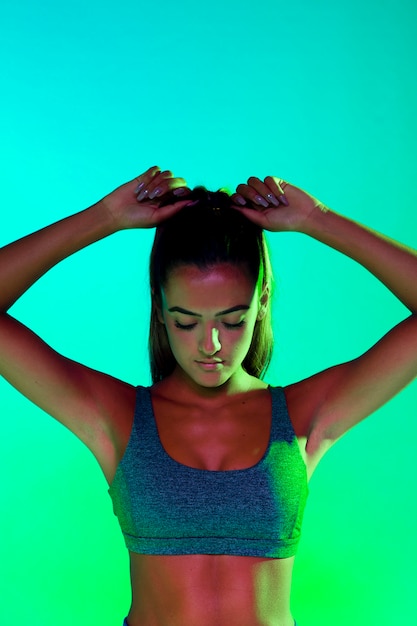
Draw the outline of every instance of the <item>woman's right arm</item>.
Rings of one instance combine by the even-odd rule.
[[[152,168],[140,176],[120,187],[88,209],[64,219],[8,245],[0,250],[0,374],[34,403],[63,423],[91,448],[97,445],[97,438],[113,427],[113,408],[116,404],[115,395],[127,393],[130,386],[102,373],[88,368],[57,353],[31,331],[9,315],[7,311],[26,290],[51,268],[62,260],[85,247],[120,230],[131,228],[150,228],[185,206],[186,200],[159,209],[158,198],[173,189],[186,186],[183,179],[174,178],[170,172],[162,172],[157,168]],[[136,189],[141,185],[138,198]],[[147,199],[158,192],[152,200]]]
[[[150,228],[155,226],[161,221],[182,208],[188,201],[183,201],[160,209],[158,199],[172,189],[184,188],[184,180],[172,176],[171,172],[161,172],[158,167],[153,167],[140,176],[123,185],[86,210],[68,217],[0,249],[0,313],[6,312],[28,288],[57,263],[85,247],[120,230],[131,228]],[[154,200],[146,200],[156,191],[160,191]],[[140,186],[138,199],[135,192]],[[144,190],[148,191],[142,199]]]

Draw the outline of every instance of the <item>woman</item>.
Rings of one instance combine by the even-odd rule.
[[[252,178],[230,198],[226,193],[206,194],[203,189],[188,190],[184,181],[154,167],[88,209],[12,244],[0,251],[0,371],[15,387],[77,435],[95,455],[109,483],[111,495],[130,555],[132,602],[125,624],[132,626],[293,626],[290,604],[291,575],[307,492],[307,481],[327,449],[350,428],[386,402],[417,374],[417,253],[331,211],[303,191],[274,177]],[[63,358],[6,313],[9,307],[45,272],[72,253],[121,229],[158,227],[151,259],[152,302],[150,347],[153,384],[151,388],[136,387]],[[374,273],[410,310],[412,315],[393,329],[364,355],[289,386],[271,388],[261,380],[271,355],[270,314],[270,268],[262,230],[303,232],[349,256]]]

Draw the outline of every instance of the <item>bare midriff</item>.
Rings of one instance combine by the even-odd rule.
[[[130,553],[132,592],[132,605],[127,619],[130,626],[293,626],[294,622],[290,609],[290,592],[294,558],[277,559],[221,555],[142,555]]]

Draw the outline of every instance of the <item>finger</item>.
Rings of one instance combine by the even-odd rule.
[[[160,168],[157,166],[153,166],[141,175],[137,176],[134,180],[138,182],[134,192],[136,194],[142,190],[149,182],[156,175],[160,172]]]
[[[151,184],[154,185],[158,185],[161,183],[167,182],[171,187],[176,185],[178,180],[184,186],[185,182],[184,178],[174,177],[172,171],[166,170],[161,172],[160,172],[152,179]]]
[[[288,184],[284,180],[277,177],[267,176],[264,181],[266,185],[270,190],[270,193],[274,194],[277,198],[280,203],[286,206],[289,206],[289,202],[285,195],[285,188]]]
[[[279,205],[279,200],[274,192],[266,183],[255,177],[251,177],[248,181],[248,184],[256,189],[258,193],[256,199],[258,205],[265,206],[264,202],[259,201],[262,197],[269,205],[271,204],[276,207],[280,206]]]
[[[153,199],[157,197],[161,197],[169,191],[178,187],[184,187],[186,184],[185,180],[181,178],[172,178],[172,174],[168,172],[155,175],[151,180],[143,180],[136,188],[134,193],[137,195],[137,199],[141,201],[147,198]],[[182,192],[186,194],[186,191]]]
[[[150,168],[142,174],[137,177],[138,182],[139,181],[146,180],[150,180],[161,171],[160,167],[158,166],[153,166]]]
[[[188,190],[186,186],[186,182],[183,178],[175,177],[170,170],[159,171],[159,169],[155,172],[151,172],[154,176],[149,180],[144,180],[137,188],[138,191],[143,193],[141,200],[145,198],[146,196],[152,199],[156,197],[159,197],[176,188],[181,187],[186,190],[180,193],[186,193]],[[146,189],[148,193],[144,193]]]
[[[149,190],[146,186],[145,189],[143,185],[138,185],[137,190],[140,192],[138,193],[137,194],[137,199],[138,201],[142,201],[146,199],[148,199],[149,194]]]
[[[171,191],[173,191],[173,194],[178,196],[187,194],[190,190],[186,187],[186,181],[182,178],[168,178],[162,181],[158,176],[147,188],[149,193],[148,197],[151,199],[155,198],[159,198]]]
[[[242,184],[237,187],[238,196],[239,195],[250,201],[252,203],[256,205],[265,207],[265,208],[269,206],[269,202],[257,189],[252,186]],[[269,192],[265,191],[265,196]]]
[[[268,189],[264,182],[259,179],[260,178],[254,177],[250,177],[247,182],[247,186],[254,188],[259,194],[263,195],[267,193]]]
[[[256,209],[249,208],[241,206],[233,205],[232,204],[232,208],[238,211],[244,215],[248,219],[254,223],[262,228],[266,227],[265,226],[265,218],[262,212]]]
[[[233,194],[232,193],[231,199],[233,203],[239,205],[243,206],[247,204],[246,199],[241,195],[237,193]]]
[[[155,176],[152,181],[153,182],[159,181],[158,182],[168,179],[170,179],[174,178],[174,177],[173,173],[169,170],[163,170],[165,171],[158,171]]]

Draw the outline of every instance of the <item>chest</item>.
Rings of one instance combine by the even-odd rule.
[[[179,463],[198,469],[215,470],[223,470],[243,469],[255,465],[263,456],[269,444],[271,429],[271,401],[268,393],[264,392],[243,401],[228,403],[224,406],[208,407],[191,407],[164,401],[160,398],[153,398],[153,407],[160,443],[168,455]]]
[[[178,412],[170,399],[170,413],[164,412],[163,400],[159,401],[145,390],[139,389],[134,428],[124,456],[120,463],[110,490],[115,512],[119,519],[129,551],[145,554],[213,554],[286,558],[293,555],[300,533],[301,521],[307,494],[305,467],[298,450],[298,443],[291,425],[282,391],[275,389],[264,403],[264,394],[260,394],[254,403],[218,406],[218,418],[209,423],[209,414],[195,407],[188,410],[178,402]]]

